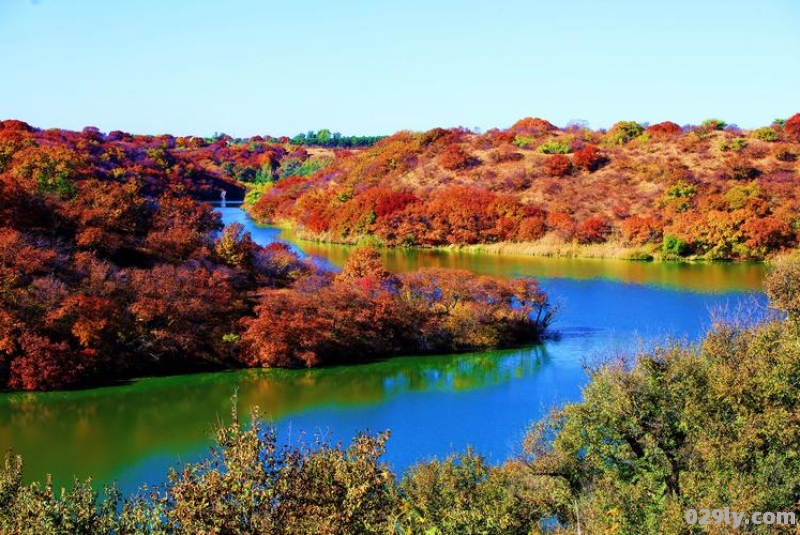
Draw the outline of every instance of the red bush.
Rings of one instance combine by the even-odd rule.
[[[526,117],[516,122],[510,129],[510,131],[516,134],[538,135],[557,130],[557,127],[545,120],[540,118],[536,118]]]
[[[670,121],[666,121],[649,126],[646,130],[647,133],[654,137],[668,137],[677,136],[682,133],[682,128],[676,123]]]
[[[623,238],[628,241],[638,245],[642,245],[649,242],[654,242],[659,240],[661,236],[661,231],[660,226],[654,218],[650,217],[643,217],[638,215],[634,215],[622,221],[621,230]]]
[[[544,164],[544,168],[546,173],[551,176],[560,177],[569,173],[572,168],[572,163],[568,156],[557,154],[548,157]]]
[[[454,144],[449,144],[438,157],[439,164],[446,169],[453,171],[468,169],[479,164],[480,160],[466,152],[461,146]]]
[[[606,158],[602,154],[597,146],[593,145],[587,145],[583,148],[576,151],[573,155],[573,163],[577,166],[581,167],[591,172],[596,170],[602,166],[606,162]]]
[[[604,218],[597,216],[584,220],[578,227],[576,233],[578,241],[582,244],[601,243],[605,241],[610,231],[610,227],[608,223]]]
[[[570,214],[562,212],[552,212],[547,215],[547,219],[546,221],[548,229],[552,231],[561,238],[566,241],[571,241],[575,235],[576,229],[576,224],[574,219]]]
[[[784,127],[784,131],[789,135],[794,137],[800,140],[800,113],[797,113],[787,120]]]

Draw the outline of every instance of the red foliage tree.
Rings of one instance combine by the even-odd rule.
[[[658,242],[661,238],[661,230],[660,225],[656,219],[652,217],[643,217],[638,215],[634,215],[622,221],[621,228],[621,232],[624,239],[639,246],[649,242]]]
[[[604,217],[594,216],[585,220],[577,227],[576,234],[579,243],[583,244],[600,243],[604,242],[610,232],[610,226]]]
[[[565,241],[571,241],[575,235],[577,229],[575,220],[570,214],[562,212],[549,212],[546,221],[548,229]]]

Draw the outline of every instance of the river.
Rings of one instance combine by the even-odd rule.
[[[12,448],[25,457],[26,478],[30,481],[51,473],[56,484],[65,485],[75,476],[103,483],[116,480],[127,493],[142,484],[162,481],[169,466],[198,459],[208,450],[209,433],[217,421],[229,419],[231,394],[238,392],[240,411],[256,403],[284,439],[295,440],[304,435],[310,442],[316,433],[329,434],[332,439],[347,441],[357,430],[392,431],[385,460],[401,471],[415,462],[465,449],[469,444],[493,462],[500,462],[516,451],[527,425],[562,403],[578,400],[587,378],[583,365],[619,354],[629,354],[669,339],[696,341],[710,325],[712,314],[761,309],[765,301],[761,289],[764,267],[757,264],[685,264],[498,256],[439,251],[389,250],[382,253],[389,270],[405,271],[424,266],[456,267],[503,277],[533,274],[560,308],[554,327],[561,337],[526,349],[425,357],[399,357],[362,365],[308,370],[254,370],[143,379],[125,385],[70,392],[0,394],[0,449]],[[352,248],[298,241],[289,232],[255,225],[238,207],[219,208],[226,223],[240,221],[260,244],[283,238],[300,251],[329,266],[340,266]]]

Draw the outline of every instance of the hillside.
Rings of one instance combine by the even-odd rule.
[[[243,140],[134,136],[120,132],[40,130],[18,121],[2,121],[0,129],[0,389],[49,390],[105,383],[147,375],[238,367],[309,366],[367,360],[391,355],[447,352],[514,345],[538,340],[550,319],[546,297],[532,279],[508,281],[443,270],[427,270],[396,276],[383,271],[376,251],[356,253],[339,276],[301,260],[284,244],[257,245],[240,225],[223,226],[219,215],[202,199],[218,199],[224,189],[229,199],[242,198],[246,184],[255,192],[282,177],[303,176],[329,160],[327,149],[299,149],[260,139]]]
[[[714,119],[690,128],[667,122],[645,127],[634,122],[619,122],[606,132],[576,126],[560,129],[542,119],[522,119],[506,130],[492,130],[481,135],[460,129],[436,129],[422,133],[400,132],[362,151],[338,151],[330,165],[312,175],[281,180],[264,193],[250,211],[260,221],[293,225],[305,238],[354,244],[365,238],[390,246],[427,246],[495,244],[484,248],[550,254],[593,254],[608,256],[726,259],[762,259],[777,251],[797,247],[800,228],[800,119],[800,114],[748,132]]]

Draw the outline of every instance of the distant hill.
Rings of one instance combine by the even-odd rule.
[[[629,121],[619,122],[607,131],[578,127],[558,128],[543,119],[524,118],[506,130],[495,129],[480,135],[463,129],[435,129],[423,133],[399,132],[361,151],[338,151],[330,165],[311,174],[279,180],[250,210],[261,221],[290,223],[305,237],[352,244],[366,237],[390,246],[407,245],[501,244],[509,251],[554,254],[590,254],[613,256],[726,259],[761,259],[778,250],[797,247],[800,227],[800,119],[799,115],[748,132],[714,118],[694,127],[667,122],[648,126]]]

